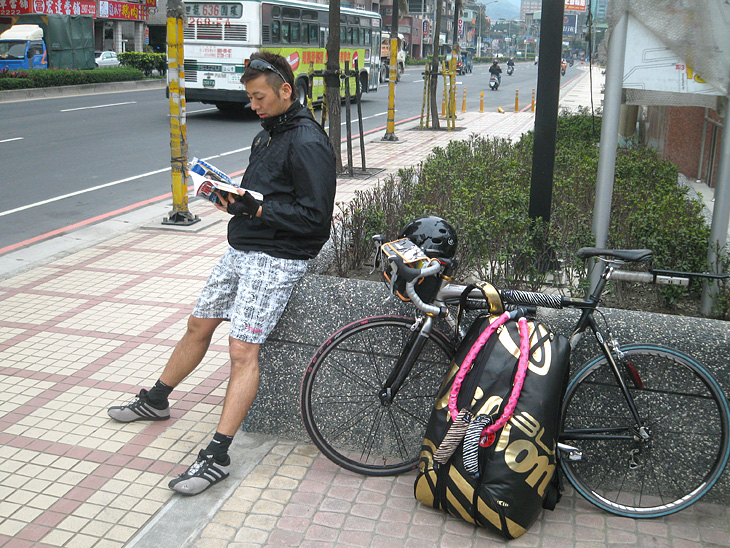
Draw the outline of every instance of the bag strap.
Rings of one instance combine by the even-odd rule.
[[[493,321],[478,337],[467,354],[455,377],[449,398],[448,409],[452,420],[456,420],[459,413],[457,406],[457,400],[460,389],[464,379],[471,367],[476,357],[493,332],[511,318],[511,313],[504,313]]]
[[[517,372],[515,376],[515,380],[510,397],[502,415],[495,423],[488,426],[483,430],[483,436],[489,437],[502,428],[510,419],[514,413],[524,382],[528,368],[530,352],[529,335],[529,331],[526,318],[522,317],[518,321],[518,327],[520,334],[520,355]]]

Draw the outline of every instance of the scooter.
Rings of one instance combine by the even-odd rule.
[[[566,64],[561,64],[561,76],[565,76],[566,72]]]
[[[507,74],[507,75],[511,76],[513,74],[514,70],[514,66],[508,65],[506,70]]]
[[[499,85],[499,81],[496,74],[491,74],[489,82],[489,86],[491,90],[495,91],[498,89]]]

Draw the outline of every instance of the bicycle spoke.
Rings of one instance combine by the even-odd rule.
[[[403,438],[398,424],[397,425],[393,416],[392,409],[388,408],[388,415],[390,419],[396,434],[396,440],[399,444],[401,449],[400,454],[401,458],[407,458],[408,452],[405,442]]]
[[[380,408],[377,413],[372,425],[371,424],[370,432],[366,439],[370,443],[363,446],[363,451],[361,454],[361,459],[365,462],[369,461],[369,457],[375,442],[375,436],[372,434],[374,433],[376,424],[380,424],[384,410]]]

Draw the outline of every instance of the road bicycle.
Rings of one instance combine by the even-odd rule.
[[[687,284],[686,274],[668,271],[635,272],[618,270],[626,263],[648,262],[652,257],[651,250],[613,250],[582,247],[577,256],[584,259],[594,258],[603,268],[600,277],[588,298],[571,298],[555,294],[510,290],[498,291],[504,305],[578,309],[581,314],[570,336],[573,347],[589,329],[601,351],[572,374],[563,399],[557,457],[566,478],[583,497],[602,509],[621,516],[650,518],[667,515],[684,509],[705,495],[720,477],[730,455],[730,409],[719,384],[703,365],[680,351],[650,343],[620,345],[598,305],[607,283],[613,278],[633,279],[643,274],[655,283]],[[451,311],[461,300],[466,286],[450,283],[451,263],[435,259],[419,270],[399,262],[397,271],[408,280],[406,291],[417,311],[415,317],[379,316],[361,319],[338,330],[320,346],[306,369],[301,388],[300,405],[304,424],[312,440],[325,456],[345,469],[371,476],[395,475],[417,468],[423,435],[437,393],[465,329]],[[440,287],[432,302],[423,302],[415,288],[419,280],[440,275]],[[467,294],[472,307],[488,308],[481,291]],[[436,328],[437,317],[445,319],[447,334]]]

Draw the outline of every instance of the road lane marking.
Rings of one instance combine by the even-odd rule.
[[[0,143],[4,143],[14,141],[21,140],[25,139],[22,137],[15,137],[17,138],[12,138],[1,140],[0,139]]]
[[[379,116],[383,116],[387,115],[387,111],[368,116],[362,118],[363,121],[369,119],[374,118]],[[346,120],[343,122],[341,122],[341,126],[342,126],[346,125],[347,121]],[[356,117],[351,121],[356,123],[357,119],[357,118]]]
[[[165,168],[156,170],[118,180],[69,193],[12,209],[0,212],[0,217],[8,215],[57,201],[87,193],[102,189],[154,175],[171,171],[171,166]],[[235,150],[204,158],[205,161],[236,153],[245,151],[250,149],[251,146]]]
[[[187,115],[200,113],[203,112],[217,111],[218,110],[216,107],[206,108],[192,111],[187,109],[186,113]]]
[[[82,110],[90,109],[103,108],[123,105],[134,104],[138,103],[135,100],[130,102],[125,102],[109,104],[74,108],[68,109],[63,109],[59,112],[66,112]]]

